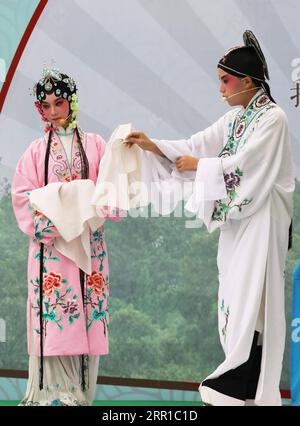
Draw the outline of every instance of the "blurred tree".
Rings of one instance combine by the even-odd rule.
[[[110,266],[110,356],[101,358],[100,367],[101,375],[151,379],[192,381],[198,382],[216,367],[224,357],[219,341],[217,326],[217,298],[218,278],[216,260],[218,233],[208,234],[204,227],[196,229],[186,227],[187,217],[178,218],[173,217],[137,218],[128,218],[118,223],[106,222],[105,226]],[[0,299],[0,317],[6,321],[7,329],[7,341],[1,351],[0,368],[15,369],[27,369],[26,329],[27,267],[27,239],[18,228],[12,211],[9,185],[2,181],[3,194],[0,203],[0,272],[1,276]],[[300,203],[300,184],[297,183],[295,196],[294,245],[288,256],[286,274],[286,300],[287,324],[290,324],[291,289],[292,271],[299,258],[300,248],[300,231],[299,227]],[[285,388],[289,386],[289,327],[288,330],[282,384]]]

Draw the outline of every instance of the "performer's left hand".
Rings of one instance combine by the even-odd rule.
[[[188,156],[181,156],[183,157],[178,157],[176,160],[176,167],[179,172],[190,171],[196,171],[198,166],[199,158]]]

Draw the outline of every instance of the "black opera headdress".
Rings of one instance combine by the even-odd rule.
[[[76,94],[77,90],[76,83],[74,79],[65,74],[61,73],[58,69],[54,68],[44,68],[43,71],[42,76],[39,81],[35,85],[33,90],[39,103],[45,100],[46,96],[53,93],[58,97],[62,97],[66,99],[70,102],[73,94]]]
[[[266,79],[269,80],[269,73],[265,57],[261,49],[258,41],[252,31],[246,30],[243,35],[244,46],[235,47],[226,52],[224,56],[220,60],[217,66],[232,75],[239,77],[248,76],[260,82],[266,82]]]

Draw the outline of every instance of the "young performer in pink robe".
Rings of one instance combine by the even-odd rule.
[[[103,226],[90,235],[92,270],[91,275],[86,275],[69,259],[56,250],[54,246],[54,238],[60,234],[48,218],[32,209],[29,203],[29,196],[31,191],[52,182],[69,182],[75,179],[89,179],[96,182],[100,162],[105,150],[105,141],[97,134],[83,132],[76,123],[77,107],[76,83],[73,79],[55,69],[44,69],[42,77],[35,86],[37,100],[35,104],[44,121],[49,122],[44,136],[32,142],[17,164],[12,187],[12,198],[14,211],[19,227],[29,238],[27,324],[29,361],[29,378],[26,396],[20,405],[90,405],[93,400],[98,372],[99,356],[108,354],[108,311],[109,277],[108,259]],[[41,318],[40,311],[41,303],[43,314]],[[119,217],[109,217],[117,221]],[[41,328],[43,337],[41,342]]]

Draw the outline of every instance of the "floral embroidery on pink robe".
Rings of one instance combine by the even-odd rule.
[[[79,269],[74,263],[56,250],[53,242],[58,233],[51,221],[41,214],[32,210],[29,204],[29,195],[31,190],[44,186],[44,163],[48,138],[48,132],[44,137],[33,141],[21,158],[18,163],[12,186],[12,199],[15,215],[20,229],[30,238],[28,260],[28,286],[27,321],[28,353],[40,355],[39,296],[39,272],[40,242],[44,243],[43,308],[44,356],[80,355],[78,354],[103,355],[108,353],[108,315],[109,273],[107,252],[103,226],[91,234],[92,274],[86,277],[85,282],[84,305],[82,298],[80,283]],[[72,143],[72,160],[70,165],[62,144],[58,136],[53,132],[49,159],[48,182],[69,181],[81,178],[81,164],[79,148],[75,134]],[[105,142],[99,135],[80,132],[81,138],[89,163],[89,178],[96,183],[99,164],[105,150]],[[119,217],[110,217],[111,220],[119,220]]]

